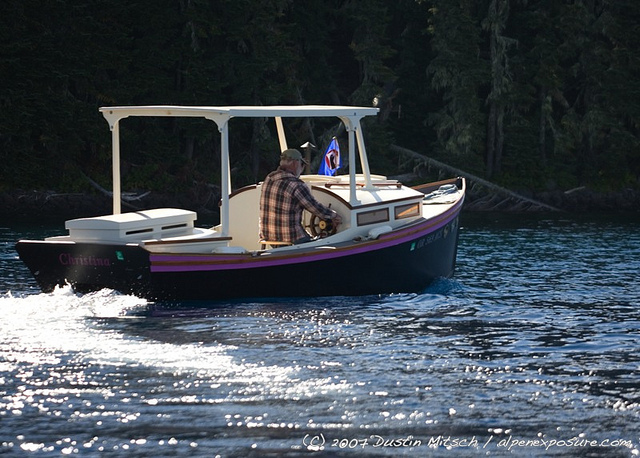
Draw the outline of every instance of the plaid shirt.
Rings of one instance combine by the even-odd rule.
[[[260,201],[260,238],[266,240],[289,242],[294,242],[309,235],[302,226],[302,213],[304,209],[323,219],[329,219],[336,215],[334,211],[321,204],[312,196],[309,188],[304,182],[288,171],[278,168],[267,176],[263,182]]]

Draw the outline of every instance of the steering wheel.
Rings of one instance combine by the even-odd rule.
[[[311,215],[308,227],[310,231],[312,236],[317,237],[324,238],[331,235],[335,234],[337,230],[337,225],[333,224],[333,221],[329,219],[327,220],[322,219],[315,215]]]

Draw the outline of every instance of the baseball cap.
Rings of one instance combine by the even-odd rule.
[[[305,164],[307,164],[307,163],[303,157],[299,150],[291,148],[287,149],[282,152],[280,157],[281,159],[298,160]]]

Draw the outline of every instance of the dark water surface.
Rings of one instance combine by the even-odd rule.
[[[0,456],[203,456],[207,457],[346,456],[555,456],[632,457],[640,454],[640,219],[627,217],[603,218],[536,217],[465,215],[462,222],[456,279],[440,281],[422,294],[236,302],[205,309],[188,303],[173,311],[137,298],[106,291],[79,296],[66,288],[42,295],[12,248],[16,238],[42,237],[42,227],[0,225]]]

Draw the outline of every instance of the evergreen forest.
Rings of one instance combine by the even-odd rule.
[[[91,192],[90,180],[110,189],[110,131],[98,110],[99,106],[152,104],[209,105],[343,104],[380,107],[380,115],[364,126],[373,173],[393,175],[414,171],[416,164],[392,151],[389,145],[399,145],[513,189],[564,190],[582,186],[601,191],[640,188],[640,2],[634,0],[42,0],[2,0],[0,6],[0,191],[19,189],[52,189],[71,192]],[[195,183],[217,183],[219,136],[209,123],[192,120],[129,120],[123,126],[123,189],[184,191]],[[237,124],[231,146],[234,188],[260,180],[278,164],[276,129],[260,120]],[[333,135],[341,135],[330,121],[287,125],[291,145],[312,141],[321,152]]]

